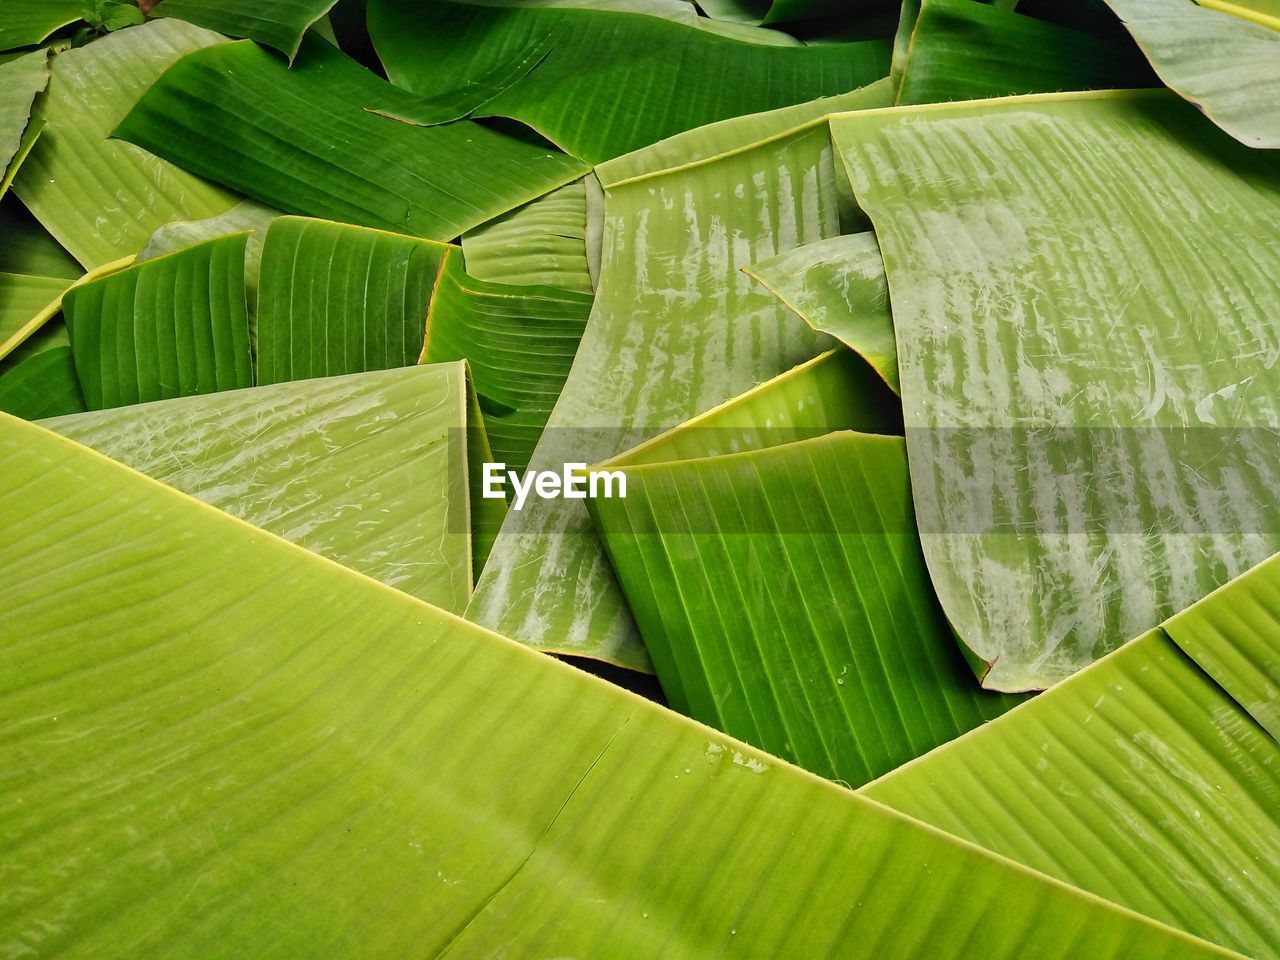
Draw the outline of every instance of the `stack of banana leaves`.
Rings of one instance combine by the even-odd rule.
[[[1280,954],[1280,0],[0,0],[0,958],[447,958],[451,960],[1163,960]]]

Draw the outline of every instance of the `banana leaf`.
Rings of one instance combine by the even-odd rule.
[[[219,237],[245,232],[249,233],[246,258],[251,265],[247,270],[247,278],[256,284],[257,267],[267,227],[283,214],[277,210],[246,199],[219,216],[200,220],[171,222],[161,227],[153,234],[137,257],[138,262],[149,260]]]
[[[593,177],[589,176],[464,234],[462,243],[467,273],[476,280],[518,285],[540,285],[589,294],[595,290],[588,251],[589,232],[593,245],[599,245],[598,226],[592,223],[602,212],[601,198],[590,195],[599,189]]]
[[[63,295],[74,281],[59,278],[0,273],[0,360],[9,355],[46,320],[57,311]],[[33,327],[33,317],[38,320]]]
[[[66,26],[80,21],[85,7],[85,0],[6,0],[0,10],[0,52],[42,43],[54,33]]]
[[[1078,887],[1251,957],[1280,957],[1280,872],[1280,747],[1231,688],[1219,686],[1206,671],[1219,662],[1275,664],[1280,658],[1276,617],[1280,562],[1273,559],[1004,717],[865,787],[862,794]],[[1275,712],[1280,699],[1274,671],[1265,687],[1247,687],[1247,701]],[[1207,626],[1214,651],[1193,643]]]
[[[139,263],[158,258],[215,238],[247,232],[245,255],[245,279],[251,341],[256,344],[257,334],[256,312],[261,258],[267,230],[271,223],[283,215],[280,211],[246,199],[218,217],[189,221],[174,221],[159,228],[150,238],[136,258]]]
[[[527,40],[509,57],[495,59],[467,77],[460,85],[445,88],[443,92],[421,98],[411,105],[403,101],[383,108],[371,103],[369,109],[376,113],[409,123],[425,126],[447,123],[477,115],[483,115],[483,108],[538,67],[546,58],[552,48],[551,32],[543,32]]]
[[[912,516],[905,447],[901,438],[860,432],[897,427],[895,399],[863,361],[843,350],[804,365],[602,467],[625,473],[626,498],[589,498],[588,504],[670,704],[677,710],[846,786],[858,786],[1009,709],[1019,698],[982,691],[975,683],[933,595]]]
[[[858,15],[874,11],[886,5],[875,0],[858,0],[852,4],[845,0],[700,0],[699,4],[710,17],[736,22],[768,24],[790,21],[812,19],[833,15]]]
[[[152,10],[153,17],[174,17],[234,37],[251,39],[280,51],[291,61],[298,53],[304,34],[326,16],[337,0],[165,0]]]
[[[421,6],[409,0],[369,0],[369,31],[390,79],[399,86],[426,95],[465,86],[468,79],[488,76],[515,51],[542,37],[551,36],[551,50],[536,67],[484,105],[481,114],[519,119],[572,155],[596,164],[692,128],[731,117],[850,91],[885,75],[889,65],[888,46],[880,41],[835,46],[781,47],[740,41],[660,18],[600,10],[490,7],[451,0],[438,0],[425,15]]]
[[[560,471],[565,463],[602,462],[822,352],[831,342],[809,328],[739,270],[748,264],[840,232],[842,210],[825,113],[828,100],[700,129],[596,169],[606,193],[602,270],[595,303],[570,374],[529,466]],[[638,670],[652,668],[584,505],[571,500],[537,500],[509,514],[468,609],[468,617],[509,637],[540,648],[592,658]],[[844,107],[884,104],[887,88],[881,84],[837,101]]]
[[[897,28],[894,38],[889,79],[895,93],[900,90],[906,63],[911,52],[922,7],[923,0],[903,0],[900,10]],[[973,0],[1001,10],[1012,10],[1018,5],[1018,0]]]
[[[1280,562],[1273,559],[1215,592],[1205,599],[1173,617],[1164,624],[1164,631],[1270,735],[1280,741],[1280,645],[1277,641],[1277,598],[1280,581]]]
[[[1280,9],[1270,0],[1195,3],[1191,0],[1106,0],[1145,53],[1164,83],[1201,109],[1217,125],[1244,144],[1257,148],[1280,148]]]
[[[839,347],[824,353],[612,458],[600,466],[610,469],[663,464],[749,452],[821,437],[837,429],[901,436],[903,428],[901,411],[893,396],[883,389],[862,359]]]
[[[114,133],[191,171],[232,188],[260,202],[285,211],[445,241],[585,174],[585,165],[556,151],[466,121],[424,129],[369,112],[365,106],[398,96],[413,101],[324,41],[308,36],[293,67],[248,40],[225,44],[187,55],[154,84]]]
[[[65,323],[59,321],[45,325],[5,358],[0,359],[0,411],[23,419],[32,420],[83,412],[86,408],[75,370]]]
[[[115,125],[164,70],[189,51],[224,42],[219,35],[178,21],[163,20],[113,33],[83,47],[54,54],[48,92],[37,104],[32,119],[45,123],[39,141],[14,180],[13,191],[47,229],[87,270],[136,254],[159,226],[172,220],[205,218],[219,214],[233,206],[234,197],[131,145],[108,139]]]
[[[1158,83],[1142,55],[1132,44],[1062,26],[978,0],[922,0],[910,40],[910,45],[902,64],[898,100],[903,105],[1066,90],[1152,86]]]
[[[81,276],[83,272],[79,265],[41,226],[20,203],[3,201],[0,205],[0,235],[4,242],[0,244],[0,273],[47,277],[57,277],[73,280]]]
[[[5,610],[0,666],[6,856],[2,867],[12,942],[23,949],[101,957],[184,955],[216,960],[269,950],[273,957],[419,956],[827,958],[973,957],[976,930],[984,958],[1179,960],[1232,954],[1030,871],[802,772],[550,658],[542,657],[246,524],[36,426],[0,417],[1,608]]]
[[[684,23],[692,23],[701,19],[691,0],[464,0],[475,5],[492,7],[563,8],[598,10],[644,14]]]
[[[470,465],[465,464],[464,431],[482,427],[467,422],[467,387],[462,364],[443,364],[285,384],[149,403],[45,421],[42,425],[259,527],[425,601],[455,612],[464,608],[471,591],[471,553],[467,514]]]
[[[209,241],[72,288],[63,301],[77,372],[88,408],[94,410],[253,386],[253,377],[246,299],[244,259],[247,234],[240,234]]]
[[[0,273],[0,361],[14,353],[53,319],[62,310],[64,299],[72,290],[111,275],[129,265],[130,260],[122,260],[79,275],[74,280],[63,277]],[[32,263],[34,258],[30,251],[16,255],[14,259]],[[42,257],[49,251],[36,248],[35,256]],[[57,267],[57,262],[50,262],[51,267]]]
[[[1280,369],[1268,359],[1279,355],[1280,243],[1272,226],[1280,209],[1280,157],[1243,148],[1164,90],[1023,97],[976,104],[901,108],[833,118],[832,127],[859,202],[875,225],[891,292],[916,507],[927,559],[944,608],[962,641],[978,656],[985,686],[1010,691],[1040,688],[1064,678],[1280,549],[1273,494]]]
[[[49,82],[48,51],[39,50],[0,64],[0,176],[7,180],[9,170],[22,145],[36,96],[44,90]]]
[[[44,124],[43,120],[37,120],[28,124],[22,134],[16,151],[9,164],[8,170],[0,178],[0,201],[6,196],[23,164],[33,151],[40,136],[43,132]]]
[[[815,330],[831,335],[862,356],[896,394],[900,393],[895,336],[882,257],[874,233],[864,232],[808,244],[743,269]]]
[[[322,220],[282,217],[271,223],[262,248],[257,305],[257,381],[266,384],[406,366],[416,363],[423,351],[429,304],[443,258],[450,247],[438,242]]]
[[[481,281],[467,274],[461,257],[453,247],[442,265],[430,304],[422,359],[427,363],[463,359],[469,363],[495,459],[523,473],[569,374],[593,301],[592,294],[540,285],[519,285]]]

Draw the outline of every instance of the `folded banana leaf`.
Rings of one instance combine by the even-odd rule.
[[[1001,714],[1020,699],[979,689],[936,602],[915,529],[903,439],[857,431],[893,428],[897,401],[861,360],[842,350],[804,365],[604,466],[626,475],[626,498],[589,498],[589,507],[671,707],[830,779],[856,787]],[[758,426],[753,434],[727,425],[748,418]]]
[[[154,84],[114,133],[191,171],[286,212],[356,224],[444,242],[585,174],[586,165],[549,148],[466,121],[424,129],[369,112],[368,105],[415,98],[394,88],[322,39],[307,37],[293,67],[248,40],[229,43],[187,55]]]
[[[815,330],[831,335],[862,356],[896,394],[900,392],[895,335],[882,257],[874,233],[868,232],[837,237],[798,247],[791,251],[744,268],[744,272],[753,277]]]
[[[304,35],[334,7],[336,0],[165,0],[151,11],[154,17],[174,17],[234,37],[251,39],[280,51],[291,61],[297,55]]]
[[[427,602],[457,613],[466,606],[472,587],[468,503],[469,464],[465,461],[465,431],[484,428],[468,421],[467,384],[462,364],[444,364],[321,379],[142,404],[45,421],[42,425],[246,521]]]
[[[481,281],[468,274],[457,248],[449,248],[431,298],[423,360],[428,363],[464,359],[469,362],[495,458],[509,469],[524,472],[570,371],[594,299],[590,293],[545,286]]]
[[[1106,0],[1123,21],[1165,84],[1194,104],[1225,131],[1249,147],[1280,149],[1280,9],[1273,0],[1203,0]]]
[[[863,788],[866,796],[1102,897],[1254,958],[1280,957],[1280,871],[1280,744],[1262,726],[1280,710],[1280,561],[1274,558],[1015,711]]]
[[[175,20],[163,20],[113,33],[83,47],[54,54],[48,91],[33,111],[33,121],[44,122],[41,136],[15,179],[12,190],[46,228],[87,270],[136,254],[158,227],[173,220],[206,218],[227,211],[236,201],[231,195],[134,146],[110,138],[114,127],[167,67],[195,49],[225,43],[218,34]]]
[[[1157,624],[1280,548],[1280,533],[1273,499],[1280,341],[1274,318],[1280,311],[1280,244],[1273,227],[1280,208],[1280,156],[1244,149],[1167,91],[1032,96],[982,103],[873,111],[833,119],[832,128],[859,203],[874,222],[891,291],[915,502],[927,559],[944,608],[962,641],[979,657],[985,686],[1011,691],[1046,687]]]
[[[700,129],[596,169],[606,192],[602,270],[594,307],[570,374],[529,466],[559,471],[566,462],[602,462],[822,352],[831,342],[799,320],[740,270],[749,264],[840,232],[843,205],[824,116],[831,103],[822,101]],[[535,647],[593,658],[638,670],[650,670],[647,656],[583,503],[564,500],[536,500],[509,515],[468,610],[468,618]],[[885,103],[887,86],[880,84],[838,102],[847,108]]]
[[[745,42],[661,18],[593,9],[499,7],[441,0],[426,8],[411,0],[369,0],[369,31],[390,79],[398,85],[427,97],[456,88],[458,97],[469,96],[468,82],[489,77],[517,51],[551,40],[542,61],[483,104],[480,114],[513,118],[528,125],[572,155],[597,164],[686,130],[737,115],[767,110],[853,90],[886,75],[889,63],[889,45],[882,41],[815,47],[784,47]]]
[[[979,850],[545,657],[540,656],[277,538],[37,427],[0,416],[1,605],[7,642],[0,647],[3,785],[7,855],[2,865],[13,944],[22,949],[103,957],[185,955],[217,960],[269,951],[273,956],[678,956],[847,958],[972,957],[977,929],[984,958],[1183,959],[1232,954]]]

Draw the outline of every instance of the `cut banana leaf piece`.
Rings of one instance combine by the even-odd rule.
[[[501,8],[444,0],[433,5],[430,17],[413,0],[369,0],[370,33],[391,80],[401,87],[426,95],[457,87],[460,80],[486,77],[532,38],[551,35],[551,50],[537,66],[483,106],[482,114],[514,118],[528,125],[571,154],[595,164],[713,121],[852,91],[885,75],[889,64],[888,44],[879,40],[838,46],[782,47],[735,40],[661,18],[593,9]]]
[[[842,203],[825,119],[791,127],[796,111],[814,108],[787,108],[772,117],[747,117],[683,135],[697,160],[670,165],[668,144],[598,168],[606,196],[602,272],[594,307],[569,377],[529,467],[560,472],[565,463],[600,463],[824,351],[832,342],[808,327],[740,269],[803,244],[839,235]],[[510,637],[541,648],[594,658],[636,669],[649,669],[647,656],[584,505],[571,500],[537,500],[510,514],[478,586],[467,616]],[[866,94],[870,103],[881,103],[882,87]]]
[[[1157,624],[1279,549],[1274,472],[1280,389],[1280,336],[1273,319],[1280,311],[1280,245],[1273,228],[1280,206],[1280,156],[1238,146],[1167,91],[1028,96],[968,105],[877,111],[833,119],[832,126],[859,202],[875,224],[891,290],[915,501],[927,558],[942,604],[961,639],[990,667],[984,685],[1010,691],[1046,687]],[[1204,218],[1199,195],[1214,196],[1215,216]]]
[[[278,50],[291,60],[297,55],[304,34],[330,11],[337,0],[165,0],[152,11],[152,16],[177,18],[233,37],[250,39]]]
[[[247,233],[210,241],[72,288],[63,300],[77,371],[88,407],[93,410],[253,386],[253,376],[248,323],[244,260]]]
[[[922,0],[900,77],[898,104],[917,104],[1053,91],[1153,86],[1158,83],[1140,52],[1130,43],[1096,36],[977,0]]]
[[[86,7],[85,0],[6,0],[0,11],[0,51],[41,44],[60,29],[80,21]]]
[[[0,359],[6,357],[53,315],[57,313],[63,295],[74,281],[59,278],[0,273]]]
[[[106,957],[185,955],[215,960],[244,956],[266,941],[278,956],[630,956],[862,958],[972,958],[975,928],[987,959],[1187,960],[1231,954],[961,842],[319,557],[39,428],[0,417],[0,501],[4,511],[0,714],[8,719],[1,754],[8,859],[11,937],[25,949]]]
[[[132,145],[109,139],[113,129],[148,87],[173,63],[192,50],[225,42],[219,35],[176,20],[162,20],[111,34],[80,48],[57,53],[53,58],[48,92],[37,105],[32,119],[45,122],[41,136],[13,183],[13,190],[52,235],[88,270],[137,253],[156,229],[169,221],[210,217],[226,211],[236,202],[231,195]]]
[[[626,475],[626,498],[592,498],[587,502],[672,707],[831,779],[857,786],[1009,709],[1018,699],[979,689],[934,599],[912,515],[903,439],[851,431],[898,427],[895,399],[863,361],[843,349],[814,360],[603,466]]]
[[[464,608],[471,591],[471,555],[467,515],[469,471],[465,464],[464,431],[468,429],[465,372],[461,364],[441,364],[181,398],[45,421],[42,425],[242,519],[416,597],[456,613]]]
[[[814,329],[833,336],[862,356],[896,394],[900,392],[895,335],[883,260],[873,232],[842,236],[806,245],[744,269]]]
[[[322,220],[282,216],[268,227],[262,251],[257,306],[257,382],[265,384],[407,366],[416,363],[423,351],[429,304],[444,255],[451,249],[445,244]]]
[[[862,359],[842,348],[833,349],[634,447],[601,465],[605,469],[669,463],[749,452],[820,437],[837,430],[901,436],[903,427],[900,407]]]
[[[1227,133],[1250,147],[1280,149],[1280,10],[1271,2],[1194,2],[1190,0],[1107,0],[1151,61],[1152,66],[1168,86],[1194,104]]]
[[[195,221],[175,221],[159,228],[152,236],[137,257],[138,262],[148,261],[214,239],[240,233],[248,233],[245,252],[245,277],[251,335],[251,339],[256,343],[256,310],[261,258],[267,230],[271,223],[283,215],[280,211],[246,199],[220,216]]]
[[[1280,564],[1273,559],[1187,611],[1003,717],[864,788],[864,795],[1109,900],[1255,958],[1280,957],[1280,871],[1280,746],[1234,696],[1242,692],[1255,704],[1256,689],[1221,687],[1203,669],[1260,658],[1273,664],[1280,658],[1280,625],[1275,616],[1280,595]],[[1213,650],[1195,643],[1202,627],[1209,627]],[[1273,674],[1267,697],[1273,711],[1278,702]]]
[[[48,51],[40,50],[0,64],[0,179],[8,180],[7,174],[22,145],[35,98],[49,84]]]
[[[693,22],[700,18],[691,0],[464,0],[479,6],[541,8],[570,8],[646,14],[684,23]]]
[[[116,134],[192,171],[281,210],[445,241],[584,175],[585,164],[552,150],[466,121],[426,129],[368,112],[367,105],[399,96],[414,101],[322,40],[308,37],[293,68],[248,40],[225,44],[187,56],[154,85],[117,129]]]
[[[0,201],[6,196],[21,167],[34,148],[44,128],[44,120],[37,120],[28,124],[22,134],[17,149],[9,163],[8,169],[0,179]]]
[[[462,239],[466,270],[474,279],[498,283],[547,286],[589,294],[595,290],[587,251],[592,215],[601,204],[590,199],[589,177],[564,187],[465,234]]]
[[[1163,627],[1173,641],[1275,738],[1280,739],[1280,561],[1274,558],[1167,621]]]
[[[602,164],[596,171],[597,182],[619,184],[648,177],[656,170],[686,166],[695,167],[719,158],[735,149],[744,149],[771,139],[782,133],[823,120],[837,113],[890,106],[894,100],[889,78],[882,79],[845,94],[820,99],[776,110],[736,117],[686,131],[646,148]]]
[[[256,281],[257,266],[267,227],[283,214],[278,210],[245,200],[218,216],[201,220],[172,222],[161,227],[153,234],[137,257],[138,262],[154,259],[218,237],[248,232],[247,259],[253,264],[247,272],[248,277]]]
[[[40,276],[0,273],[0,360],[14,353],[46,326],[62,309],[64,299],[70,291],[112,274],[129,265],[131,261],[126,259],[97,268],[72,280],[61,276]],[[28,253],[19,253],[14,259],[32,262]],[[35,253],[41,258],[49,251],[36,249]],[[57,266],[56,261],[48,263],[52,268]]]
[[[539,66],[552,49],[551,32],[546,32],[530,38],[507,59],[498,59],[490,63],[487,68],[469,76],[455,87],[447,88],[442,92],[423,97],[415,104],[408,104],[401,99],[395,104],[380,108],[375,102],[368,107],[373,112],[409,123],[426,126],[448,123],[477,114],[484,107]]]
[[[524,286],[481,281],[467,274],[461,257],[453,247],[443,266],[430,304],[424,362],[466,359],[470,365],[494,456],[510,470],[524,472],[570,371],[593,301],[592,294],[537,285]]]
[[[0,411],[28,420],[83,412],[86,408],[75,370],[69,341],[64,322],[55,322],[44,326],[0,362]]]

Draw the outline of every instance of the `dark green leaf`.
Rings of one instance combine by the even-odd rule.
[[[304,34],[334,7],[335,0],[165,0],[153,9],[153,16],[178,18],[233,37],[251,39],[282,52],[291,60],[298,54]]]
[[[449,247],[437,242],[321,220],[281,217],[267,229],[260,266],[257,311],[258,383],[263,384],[400,367],[416,363],[423,352],[429,304],[441,263]]]
[[[813,47],[777,47],[729,39],[689,25],[643,15],[602,10],[491,7],[443,0],[432,5],[429,15],[413,0],[370,0],[370,33],[393,82],[424,95],[454,88],[463,80],[482,80],[507,61],[510,49],[524,49],[529,37],[551,36],[551,51],[534,70],[483,106],[483,113],[520,120],[575,156],[597,163],[686,130],[718,120],[851,91],[885,75],[890,51],[884,41]]]
[[[546,286],[487,282],[467,275],[462,258],[455,251],[446,259],[431,303],[424,360],[434,362],[465,358],[470,364],[494,455],[510,469],[524,471],[569,373],[593,302],[592,294]]]
[[[194,172],[287,212],[320,217],[444,241],[583,175],[586,166],[564,155],[466,121],[424,129],[370,113],[365,107],[395,97],[392,87],[324,41],[308,37],[293,68],[251,42],[242,41],[200,51],[183,59],[149,90],[115,133]]]
[[[246,233],[210,241],[73,288],[63,302],[77,369],[87,405],[92,410],[251,386],[252,378],[245,285],[244,260]]]

